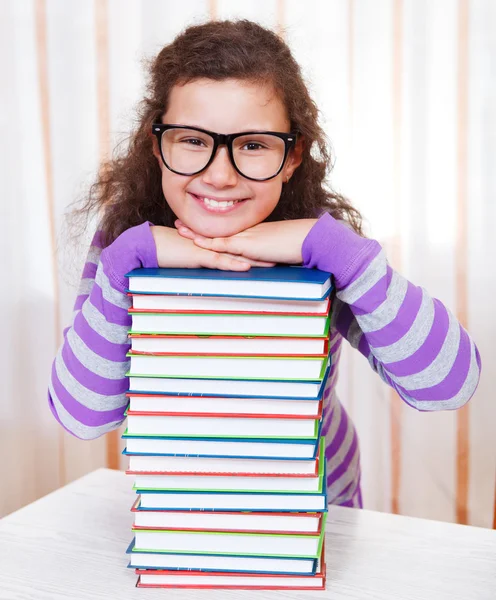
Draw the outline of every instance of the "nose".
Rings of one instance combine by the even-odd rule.
[[[231,163],[227,147],[225,146],[220,146],[217,151],[213,161],[209,166],[202,174],[202,178],[205,183],[217,188],[229,187],[236,185],[238,178],[238,174]]]

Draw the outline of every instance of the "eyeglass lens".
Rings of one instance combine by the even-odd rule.
[[[236,166],[243,175],[255,179],[264,179],[274,176],[278,171],[283,161],[285,153],[285,141],[275,135],[255,133],[238,137],[233,140],[233,155]],[[161,138],[163,158],[170,168],[178,173],[191,174],[198,172],[205,168],[211,157],[214,144],[213,138],[209,135],[202,132],[189,129],[175,128],[164,131]]]

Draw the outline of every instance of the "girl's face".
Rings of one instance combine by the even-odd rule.
[[[301,162],[302,147],[301,142],[289,153],[283,168],[277,176],[267,181],[252,181],[240,175],[231,164],[226,146],[220,146],[211,165],[199,174],[191,176],[179,175],[169,170],[163,163],[154,137],[154,152],[161,168],[163,193],[174,214],[187,226],[199,234],[209,237],[220,237],[233,235],[265,220],[271,213],[279,201],[283,182],[290,177]],[[269,87],[232,79],[219,81],[200,79],[181,85],[174,86],[170,95],[168,109],[161,119],[164,124],[180,124],[224,134],[258,130],[290,133],[290,125],[285,108],[277,94]],[[233,205],[217,206],[208,200],[221,201],[235,201]]]

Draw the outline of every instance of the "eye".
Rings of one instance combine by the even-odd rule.
[[[258,142],[253,141],[251,142],[247,142],[243,145],[243,149],[252,150],[258,150],[266,148],[267,147]]]
[[[181,143],[185,143],[190,144],[196,146],[200,146],[205,145],[203,141],[204,140],[202,140],[198,138],[185,138],[181,140],[180,139]]]

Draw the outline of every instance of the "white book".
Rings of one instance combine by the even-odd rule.
[[[185,311],[206,311],[257,312],[280,313],[304,313],[323,314],[329,312],[329,299],[309,301],[303,300],[291,300],[256,298],[248,298],[217,296],[198,296],[154,294],[132,294],[132,300],[133,308],[141,310],[168,311],[180,312]]]
[[[324,589],[325,578],[321,573],[311,576],[281,576],[257,574],[249,575],[243,575],[230,573],[216,574],[218,573],[206,574],[201,573],[195,574],[178,572],[157,572],[152,570],[142,572],[138,571],[139,576],[137,584],[138,588],[149,588],[200,589],[244,589],[249,588],[270,590],[271,589],[277,590],[286,589],[290,590],[305,589]]]
[[[325,316],[299,316],[265,315],[221,314],[147,313],[133,312],[134,308],[129,310],[132,317],[132,329],[129,333],[149,333],[211,335],[264,335],[309,337],[327,335],[329,326],[329,318]]]
[[[159,475],[137,474],[134,478],[134,487],[138,490],[180,490],[223,491],[256,491],[269,492],[274,491],[283,492],[287,491],[294,492],[300,492],[317,493],[322,484],[322,479],[320,475],[310,476],[287,476],[283,475],[273,476],[239,476],[235,475],[219,476],[206,474],[178,475]]]
[[[209,269],[136,269],[127,275],[129,279],[129,292],[134,293],[189,294],[204,296],[230,296],[277,299],[321,300],[328,294],[331,287],[331,277],[329,273],[300,266],[278,266],[269,268],[255,267],[246,272],[238,272]]]
[[[236,437],[241,435],[245,437],[282,437],[307,438],[316,437],[318,430],[318,420],[314,418],[290,418],[234,417],[213,417],[170,415],[166,416],[158,415],[138,415],[127,411],[127,430],[130,435],[172,435],[179,436]]]
[[[233,354],[256,355],[319,355],[327,353],[327,337],[304,338],[272,337],[194,336],[139,334],[130,334],[131,351],[147,353],[194,354]]]
[[[298,474],[303,475],[317,473],[317,459],[303,460],[294,460],[286,459],[280,460],[260,459],[226,458],[163,456],[151,456],[129,455],[129,471],[133,472],[152,473],[222,473],[226,474],[242,473],[249,474],[253,473],[264,474]]]
[[[202,397],[183,396],[137,395],[129,394],[129,410],[140,412],[185,413],[210,414],[227,414],[252,415],[256,414],[285,415],[304,415],[317,417],[321,410],[321,400],[296,400],[244,398]]]
[[[138,377],[128,372],[130,389],[133,392],[203,395],[255,396],[279,398],[315,398],[319,396],[323,385],[322,381],[317,380],[313,382],[303,382],[259,380],[199,379],[175,378]]]
[[[133,511],[135,527],[158,529],[182,529],[220,531],[224,530],[262,532],[269,532],[318,533],[321,525],[322,513],[263,513],[196,511],[165,511],[139,510],[139,498],[137,502],[138,507]]]
[[[247,493],[197,492],[189,490],[182,492],[173,491],[157,492],[147,492],[141,494],[141,507],[145,509],[186,510],[263,511],[299,511],[304,512],[311,511],[324,511],[327,507],[327,501],[325,493],[300,493],[296,494],[288,493]]]
[[[130,372],[135,376],[176,377],[183,378],[228,378],[292,380],[313,380],[322,378],[328,360],[327,356],[315,357],[293,358],[208,356],[157,356],[127,353],[130,359]]]
[[[207,553],[240,554],[254,555],[300,557],[305,558],[317,558],[320,554],[322,535],[297,535],[209,532],[201,532],[134,529],[135,541],[135,547],[139,550],[151,550],[171,552],[189,552],[197,554]]]
[[[135,568],[172,569],[196,570],[200,569],[218,571],[252,572],[289,573],[311,575],[315,567],[315,559],[281,558],[217,555],[206,554],[202,555],[190,554],[178,554],[154,552],[140,552],[133,550],[128,552],[130,561],[129,566]]]
[[[187,455],[247,457],[268,458],[313,458],[316,454],[316,446],[317,440],[311,442],[295,443],[286,440],[266,442],[239,438],[235,440],[225,438],[221,441],[217,439],[182,439],[151,437],[127,437],[127,431],[124,435],[126,442],[126,448],[128,452],[152,454],[173,455]]]

